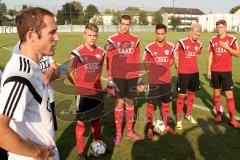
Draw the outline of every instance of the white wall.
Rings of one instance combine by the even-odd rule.
[[[204,31],[211,32],[213,32],[215,29],[215,24],[218,20],[222,19],[226,20],[228,29],[228,31],[235,32],[239,32],[240,30],[240,14],[207,14],[199,17],[199,22],[202,26]]]

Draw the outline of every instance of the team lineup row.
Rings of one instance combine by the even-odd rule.
[[[62,67],[57,68],[52,58],[58,40],[57,27],[52,13],[42,8],[32,8],[22,12],[17,16],[16,21],[20,42],[18,49],[18,54],[14,54],[6,65],[1,82],[0,111],[1,124],[0,131],[0,146],[10,152],[8,159],[27,159],[31,157],[38,159],[59,158],[54,139],[54,128],[57,129],[54,112],[54,106],[49,106],[49,94],[50,82],[58,77],[61,73]],[[103,65],[106,58],[108,77],[107,93],[115,97],[114,115],[116,128],[116,135],[113,141],[115,145],[121,144],[122,134],[122,124],[125,118],[127,136],[137,141],[143,138],[133,130],[135,113],[134,111],[135,99],[139,93],[144,91],[144,83],[141,78],[140,51],[140,45],[139,38],[129,33],[132,18],[128,15],[122,15],[119,22],[119,32],[109,37],[107,51],[97,46],[98,28],[95,24],[90,23],[85,26],[84,37],[84,42],[71,51],[67,76],[76,89],[77,99],[77,120],[75,133],[79,160],[87,159],[84,149],[84,135],[86,126],[90,121],[95,141],[102,140],[100,116],[102,112],[98,110],[92,114],[90,119],[85,114],[96,108],[103,108],[101,76]],[[147,124],[147,136],[151,141],[153,137],[153,112],[156,105],[161,105],[162,120],[165,126],[164,131],[174,135],[176,131],[169,126],[168,117],[172,98],[171,85],[171,65],[174,64],[178,72],[177,89],[178,95],[176,105],[176,130],[182,130],[182,115],[184,103],[186,96],[187,108],[185,118],[192,123],[197,123],[191,113],[194,102],[195,93],[199,88],[199,77],[197,60],[202,51],[202,43],[198,41],[202,28],[198,23],[192,25],[188,36],[181,39],[174,45],[166,40],[167,28],[164,24],[156,24],[155,35],[155,40],[146,46],[144,52],[144,67],[148,74],[149,92],[147,96],[147,106],[146,110]],[[223,120],[220,108],[220,90],[225,91],[230,119],[229,124],[236,128],[240,128],[240,126],[234,117],[235,107],[233,95],[232,66],[232,56],[240,56],[240,51],[235,37],[226,33],[227,24],[223,19],[216,22],[217,35],[210,39],[209,49],[208,70],[207,75],[211,82],[214,92],[213,99],[216,112],[215,122],[219,123]],[[10,139],[16,146],[11,146],[3,139]]]

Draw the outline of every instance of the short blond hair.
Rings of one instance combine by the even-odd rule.
[[[200,30],[201,31],[202,31],[202,27],[200,23],[195,23],[191,25],[191,30],[193,30],[193,28],[196,28]]]

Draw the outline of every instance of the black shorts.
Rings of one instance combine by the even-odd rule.
[[[82,121],[89,121],[97,119],[103,116],[104,114],[104,99],[102,94],[99,94],[95,95],[83,96],[77,95],[77,117],[76,115],[77,120]]]
[[[199,75],[198,71],[197,73],[187,74],[183,74],[179,73],[178,76],[177,84],[177,88],[176,88],[178,93],[186,94],[186,93],[188,90],[192,92],[194,92],[200,89]]]
[[[137,86],[138,78],[127,79],[117,78],[113,78],[113,82],[115,83],[119,90],[119,91],[116,92],[117,98],[126,98],[133,99],[137,97],[137,92],[136,88]]]
[[[210,86],[215,89],[221,89],[221,87],[223,91],[228,91],[233,90],[233,83],[232,76],[232,72],[211,72],[211,81]]]
[[[167,84],[150,84],[149,87],[149,92],[147,98],[147,102],[152,104],[157,105],[161,103],[161,102],[166,103],[168,103],[172,101],[173,95],[171,88],[171,84],[169,83]]]

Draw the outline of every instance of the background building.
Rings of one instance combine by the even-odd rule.
[[[180,8],[166,7],[162,7],[160,10],[161,13],[163,18],[163,24],[167,25],[169,29],[173,28],[172,23],[171,21],[173,16],[180,19],[180,23],[177,28],[181,30],[184,30],[190,27],[192,23],[194,23],[198,22],[198,18],[202,15],[204,15],[204,14],[201,10],[194,8]]]

